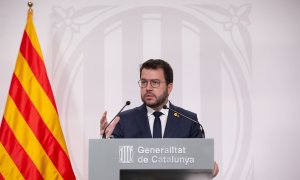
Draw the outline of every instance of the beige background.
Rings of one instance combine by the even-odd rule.
[[[170,98],[173,103],[198,113],[199,118],[206,131],[207,137],[216,139],[216,160],[220,165],[220,173],[216,180],[264,180],[299,179],[300,153],[300,136],[300,115],[299,110],[300,104],[300,63],[299,58],[300,48],[300,0],[243,0],[213,1],[191,0],[139,1],[120,0],[58,1],[34,1],[34,20],[59,112],[61,122],[71,157],[74,170],[78,179],[87,179],[88,138],[99,138],[99,118],[104,110],[108,110],[110,119],[128,99],[132,102],[131,108],[140,104],[139,89],[137,84],[139,64],[150,58],[162,58],[170,62],[174,69],[175,76],[174,83],[175,88]],[[25,1],[6,1],[0,0],[0,50],[0,115],[2,116],[14,67],[26,20],[27,5]]]

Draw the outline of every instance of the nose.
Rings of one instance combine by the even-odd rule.
[[[148,82],[146,88],[145,86],[146,90],[152,90],[153,88],[150,82]]]

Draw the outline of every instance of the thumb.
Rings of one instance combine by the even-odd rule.
[[[112,120],[113,122],[108,126],[107,131],[107,137],[110,137],[112,134],[114,130],[116,125],[117,125],[120,120],[120,118],[118,115],[116,118]]]

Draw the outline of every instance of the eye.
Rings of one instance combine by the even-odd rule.
[[[160,84],[160,81],[158,80],[152,80],[152,84],[157,86],[158,85]]]
[[[147,83],[147,81],[146,80],[142,80],[140,81],[142,85],[146,85]]]

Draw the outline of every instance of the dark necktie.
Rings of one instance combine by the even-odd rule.
[[[153,128],[153,138],[162,138],[162,131],[161,122],[159,117],[164,113],[161,112],[154,112],[153,114],[155,117]]]

